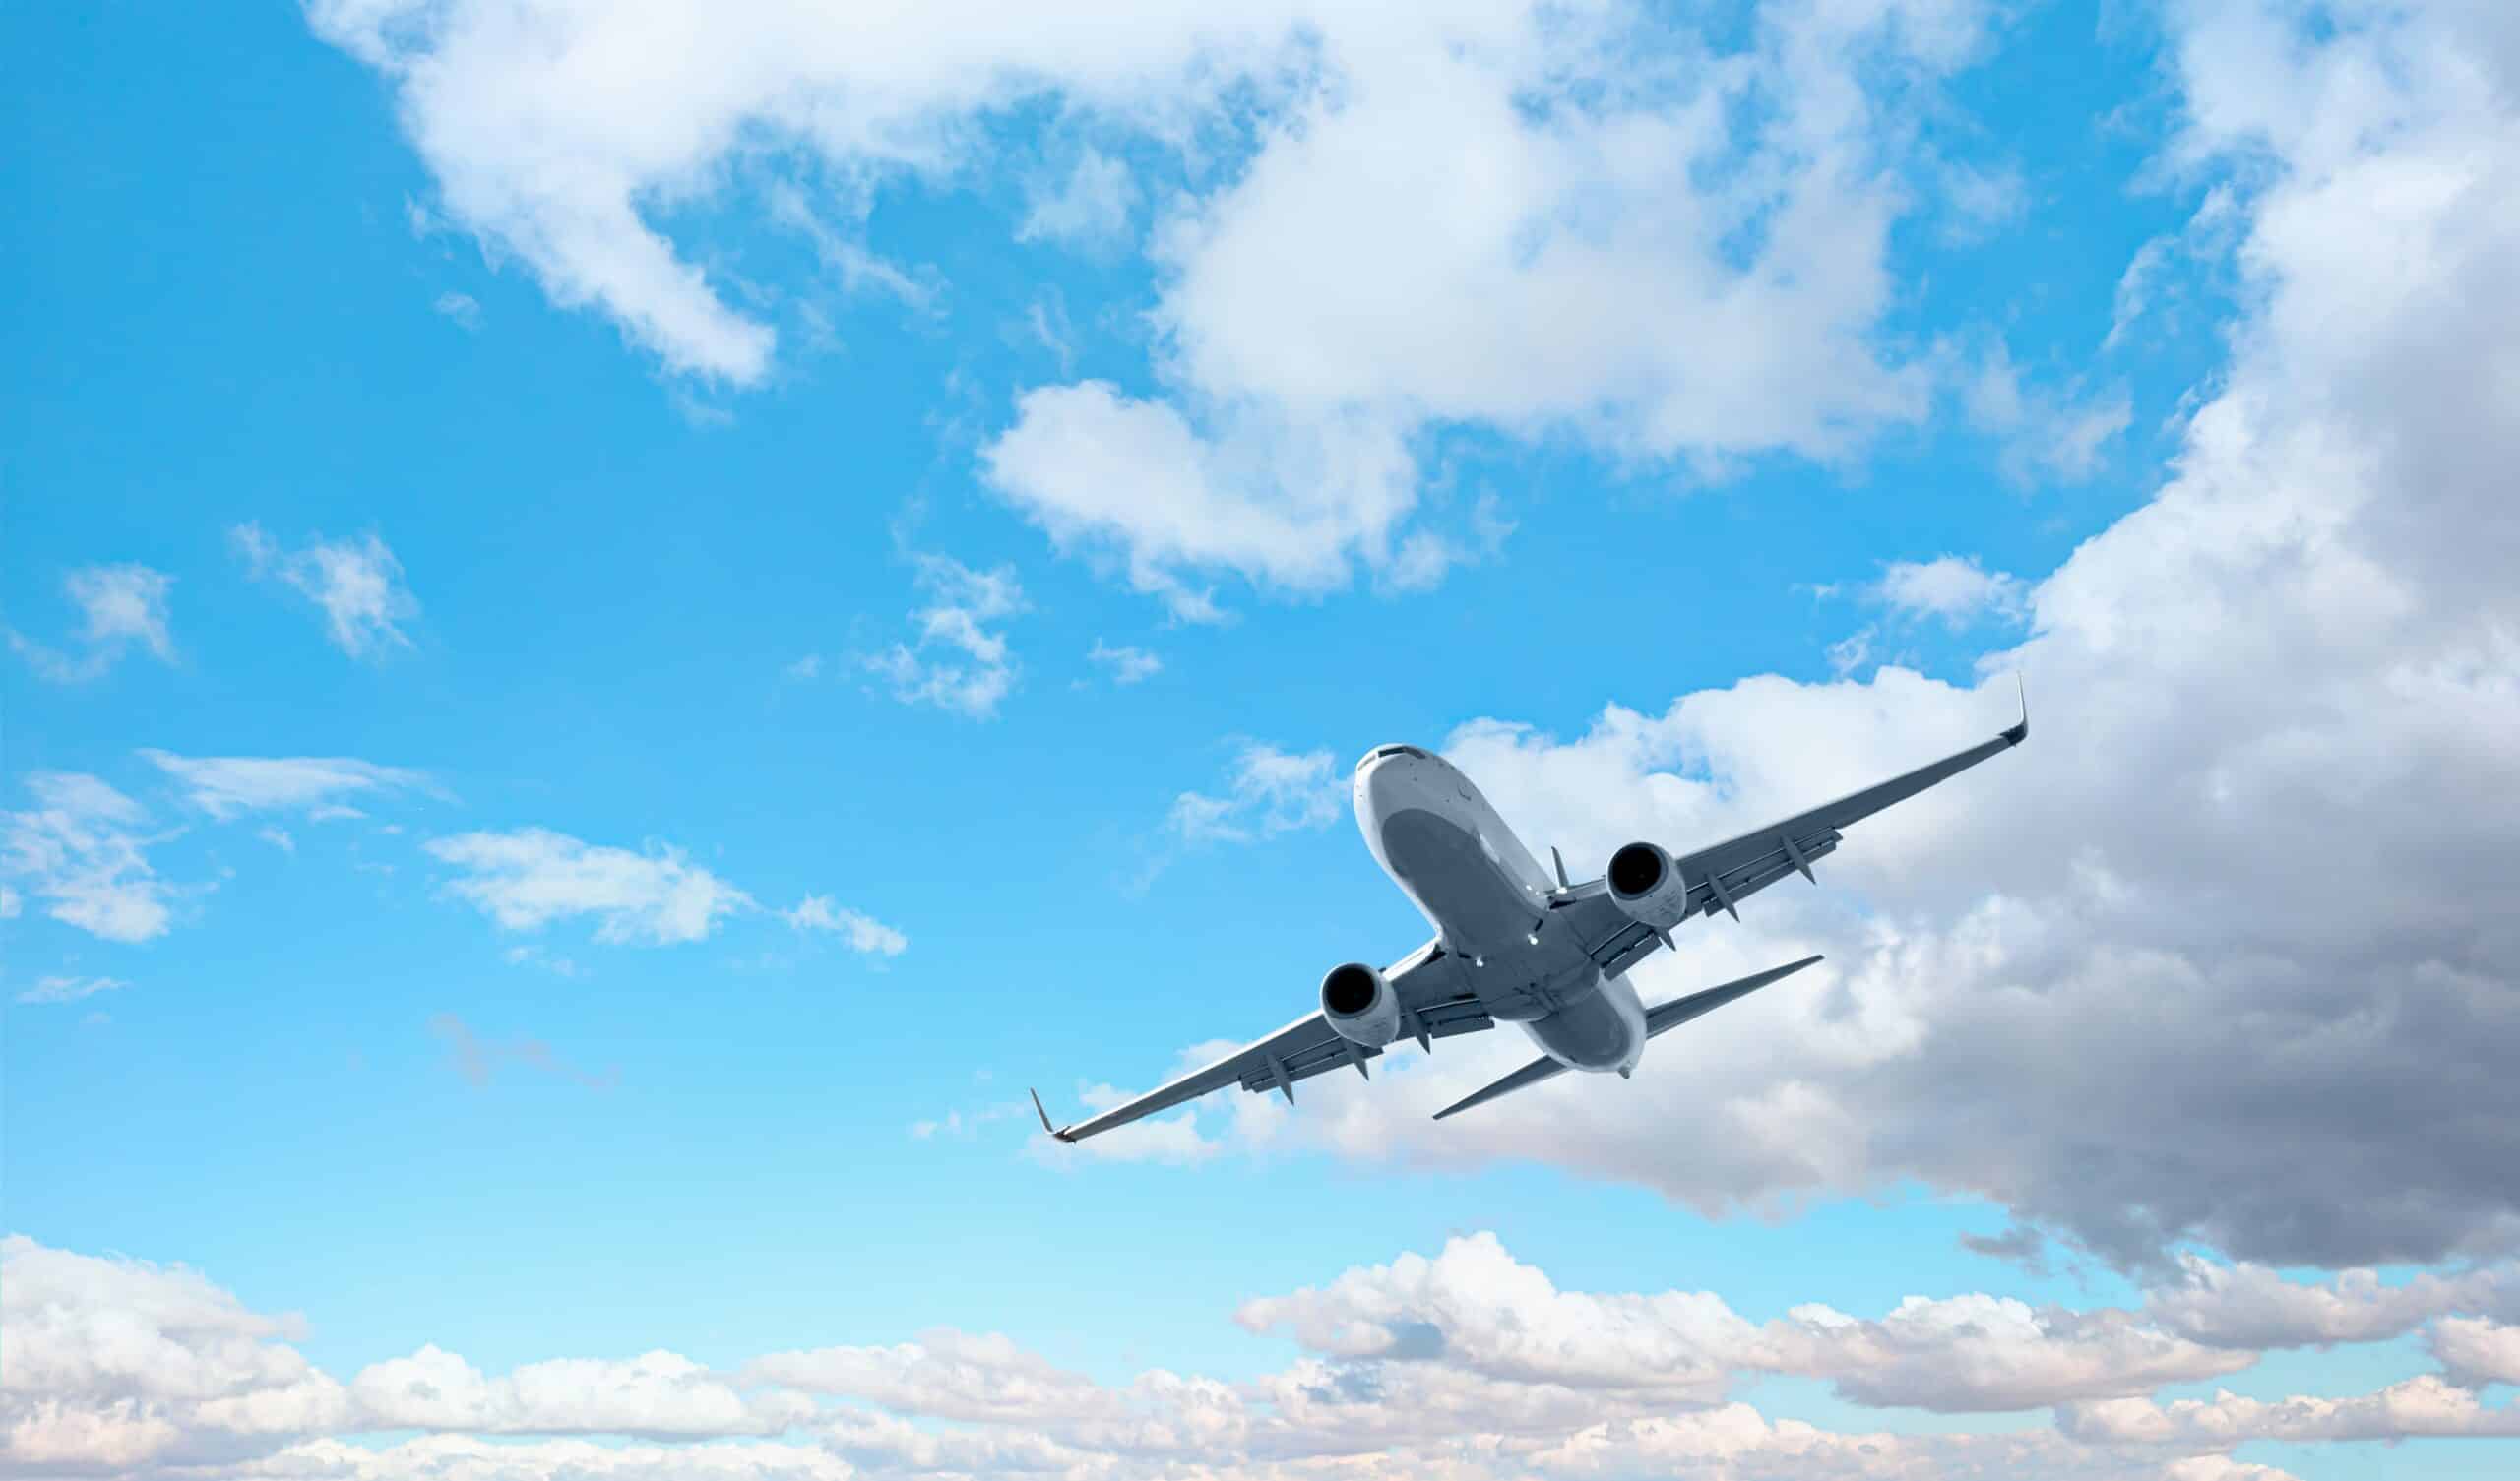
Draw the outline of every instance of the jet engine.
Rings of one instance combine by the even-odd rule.
[[[1632,918],[1660,932],[1677,925],[1689,910],[1690,891],[1670,853],[1655,843],[1641,841],[1623,845],[1611,857],[1605,877],[1613,901]]]
[[[1382,973],[1369,965],[1352,962],[1332,968],[1322,980],[1320,995],[1324,1018],[1338,1034],[1363,1047],[1382,1048],[1399,1036],[1401,1024],[1399,1004]]]

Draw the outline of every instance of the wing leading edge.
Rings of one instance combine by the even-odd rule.
[[[1810,865],[1835,850],[1849,827],[2026,741],[2030,729],[2025,698],[2020,719],[1989,739],[1890,779],[1673,860],[1691,890],[1684,919],[1724,911],[1738,920],[1737,902],[1794,873],[1817,882]],[[1653,928],[1631,919],[1609,898],[1606,883],[1598,878],[1559,892],[1550,901],[1552,908],[1574,912],[1573,924],[1605,973],[1624,972],[1663,944]]]
[[[1293,1101],[1293,1082],[1348,1066],[1370,1079],[1367,1063],[1383,1055],[1383,1049],[1358,1045],[1337,1033],[1318,1011],[1203,1067],[1123,1104],[1063,1128],[1052,1126],[1036,1093],[1034,1100],[1044,1129],[1060,1142],[1072,1142],[1158,1113],[1233,1084],[1252,1091],[1278,1090]],[[1436,996],[1431,986],[1448,974],[1419,975],[1419,969],[1443,957],[1440,948],[1432,941],[1384,974],[1402,1004],[1403,1033],[1430,1049],[1432,1040],[1487,1029],[1495,1021],[1474,996],[1465,992]]]

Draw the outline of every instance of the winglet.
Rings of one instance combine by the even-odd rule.
[[[1566,869],[1558,849],[1552,844],[1551,853],[1559,888],[1563,891],[1571,888]]]
[[[1064,1131],[1053,1128],[1040,1101],[1037,1091],[1028,1087],[1028,1091],[1035,1105],[1044,1131],[1061,1142],[1072,1142],[1075,1139]]]
[[[2000,736],[2011,745],[2017,746],[2026,741],[2029,733],[2029,719],[2026,697],[2026,685],[2017,671],[2016,675],[2017,691],[2020,699],[2021,718],[2015,725],[1999,732]]]

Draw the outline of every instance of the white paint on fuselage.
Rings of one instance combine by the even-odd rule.
[[[1638,1064],[1647,1040],[1643,1006],[1625,977],[1603,978],[1584,947],[1546,906],[1555,882],[1467,776],[1442,758],[1414,747],[1382,747],[1359,763],[1354,778],[1354,805],[1360,830],[1373,856],[1427,919],[1470,986],[1500,1019],[1518,1020],[1544,1052],[1574,1069],[1626,1072]]]

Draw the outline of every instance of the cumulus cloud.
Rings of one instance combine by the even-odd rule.
[[[1711,1213],[1917,1181],[1998,1200],[2022,1221],[2123,1265],[2170,1272],[2169,1248],[2195,1240],[2242,1261],[2335,1268],[2494,1254],[2520,1246],[2520,1172],[2500,1129],[2520,1121],[2520,1021],[2506,1006],[2520,969],[2518,895],[2520,676],[2520,516],[2507,492],[2520,442],[2506,347],[2520,340],[2520,300],[2497,288],[2520,242],[2520,49],[2497,43],[2481,8],[2373,11],[2322,40],[2280,7],[2195,6],[2171,18],[2186,154],[2238,164],[2253,190],[2234,212],[2253,308],[2157,494],[2026,586],[2028,638],[1981,659],[2048,696],[2030,745],[1851,831],[1813,892],[1796,882],[1690,931],[1634,974],[1649,1001],[1822,950],[1821,969],[1661,1040],[1633,1082],[1571,1077],[1522,1093],[1517,1116],[1425,1119],[1526,1055],[1500,1035],[1447,1042],[1429,1063],[1399,1054],[1369,1089],[1328,1079],[1268,1136],[1378,1162],[1448,1166],[1526,1158],[1645,1185]],[[1954,687],[1888,665],[1860,684],[1755,679],[1683,696],[1658,714],[1612,708],[1571,740],[1493,720],[1462,726],[1446,749],[1525,833],[1595,865],[1630,836],[1685,847],[1758,826],[1989,734],[2012,716],[2010,684]]]
[[[1003,634],[986,625],[1029,610],[1020,584],[1008,566],[982,573],[944,556],[919,555],[915,580],[930,600],[912,614],[920,634],[914,645],[896,644],[885,652],[863,660],[867,670],[889,681],[897,698],[906,703],[934,705],[976,718],[990,718],[1014,684],[1019,669]]]
[[[462,872],[446,889],[483,911],[504,930],[536,930],[558,918],[594,915],[598,942],[663,945],[705,940],[725,916],[754,906],[750,896],[665,844],[641,852],[588,843],[548,830],[528,827],[503,833],[478,832],[428,840],[425,851]]]
[[[1905,617],[1934,617],[1955,630],[1986,616],[2017,617],[2025,611],[2025,585],[2007,573],[1985,571],[1976,558],[1946,554],[1925,562],[1897,561],[1886,563],[1881,577],[1864,593]]]
[[[0,818],[0,871],[25,882],[27,891],[45,904],[45,914],[106,940],[139,943],[162,934],[169,928],[176,889],[158,878],[145,849],[163,838],[142,833],[148,814],[139,804],[96,777],[83,773],[36,771],[24,778],[37,805]]]
[[[2148,1318],[2180,1334],[2213,1345],[2261,1349],[2383,1340],[2404,1334],[2435,1316],[2488,1312],[2507,1307],[2520,1314],[2520,1273],[2505,1265],[2447,1276],[2425,1270],[2402,1282],[2386,1283],[2371,1268],[2348,1269],[2323,1282],[2295,1281],[2266,1266],[2252,1264],[2225,1265],[2187,1253],[2177,1259],[2178,1280],[2149,1292],[2144,1309]]]
[[[2212,1400],[2184,1399],[2165,1404],[2139,1397],[2064,1406],[2058,1413],[2059,1428],[2070,1437],[2092,1443],[2224,1450],[2254,1441],[2312,1442],[2352,1440],[2396,1440],[2426,1436],[2520,1437],[2520,1407],[2483,1405],[2474,1392],[2426,1374],[2371,1393],[2344,1399],[2299,1396],[2269,1402],[2222,1391]]]
[[[1962,403],[1969,424],[2000,441],[1999,467],[2012,482],[2026,484],[2045,478],[2073,483],[2088,481],[2099,470],[2106,446],[2131,424],[2132,402],[2123,389],[2085,395],[2077,387],[2059,391],[2027,385],[1999,342],[1963,388]]]
[[[390,648],[412,646],[400,625],[418,616],[418,603],[404,584],[402,563],[373,531],[357,539],[328,540],[318,536],[296,550],[284,550],[253,522],[233,526],[230,539],[255,578],[279,581],[321,608],[332,643],[353,658],[377,656]]]
[[[2495,1384],[2520,1385],[2520,1323],[2503,1323],[2485,1319],[2453,1317],[2436,1322],[2428,1337],[2430,1348],[2452,1382],[2473,1388]]]
[[[346,815],[360,816],[342,801],[355,795],[429,787],[429,779],[423,772],[347,758],[188,758],[160,750],[144,749],[140,753],[185,789],[187,802],[222,822],[251,811],[292,811],[316,821]]]
[[[493,1374],[432,1343],[335,1381],[292,1348],[300,1324],[256,1313],[192,1270],[50,1250],[19,1235],[0,1245],[9,1406],[0,1466],[42,1475],[214,1467],[219,1476],[394,1481],[424,1475],[530,1481],[566,1477],[842,1477],[1050,1472],[1149,1481],[1192,1468],[1225,1481],[1259,1481],[1296,1469],[1482,1481],[1656,1475],[1707,1481],[1892,1481],[1918,1475],[2035,1475],[2066,1481],[2269,1481],[2283,1474],[2227,1460],[2244,1439],[2494,1432],[2500,1412],[2426,1378],[2368,1400],[2156,1404],[2141,1397],[2067,1405],[2062,1428],[1969,1434],[1840,1432],[1767,1416],[1721,1393],[1728,1363],[1740,1373],[1813,1371],[1808,1346],[1843,1328],[1875,1334],[1921,1309],[1915,1301],[1878,1323],[1806,1315],[1753,1327],[1710,1294],[1586,1295],[1562,1291],[1483,1234],[1243,1308],[1246,1328],[1292,1333],[1309,1350],[1281,1368],[1236,1382],[1154,1367],[1115,1384],[1060,1367],[1003,1335],[935,1328],[907,1341],[780,1350],[713,1371],[665,1347],[627,1359],[547,1358]],[[2052,1343],[2087,1366],[2077,1386],[2107,1388],[2112,1349],[2073,1334],[1971,1331],[1980,1296],[1924,1305],[1968,1315],[1912,1326],[1898,1368],[1950,1370],[1964,1387],[1997,1341],[2032,1363]],[[1840,1340],[1825,1362],[1870,1364],[1861,1342]],[[361,1438],[415,1430],[419,1437],[385,1445]]]
[[[145,648],[161,661],[173,662],[174,654],[169,626],[171,577],[138,564],[89,566],[72,571],[64,579],[64,589],[83,616],[75,654],[41,644],[11,628],[10,645],[42,677],[58,683],[79,683],[102,676],[134,646]]]
[[[1110,564],[1186,618],[1213,612],[1211,586],[1227,576],[1296,593],[1338,586],[1360,565],[1388,587],[1426,586],[1458,542],[1418,528],[1416,441],[1465,427],[1580,438],[1616,456],[1682,461],[1707,473],[1776,451],[1833,460],[1930,410],[1939,370],[1889,333],[1896,229],[1921,210],[1984,227],[2013,210],[2009,167],[1956,159],[1921,142],[1948,78],[1984,56],[1989,7],[1970,0],[1761,6],[1741,28],[1698,25],[1624,5],[1501,5],[1368,13],[1293,0],[1169,13],[1116,0],[1059,21],[983,6],[920,20],[769,0],[616,11],[404,0],[323,0],[308,7],[315,32],[389,78],[445,216],[533,271],[556,305],[597,309],[675,372],[735,385],[759,385],[775,366],[784,294],[739,283],[668,232],[673,214],[707,206],[793,220],[802,180],[834,181],[856,225],[816,235],[866,262],[864,203],[900,181],[946,186],[1001,153],[985,120],[1038,104],[1070,121],[1008,234],[1072,242],[1125,238],[1150,180],[1158,385],[1125,394],[1101,382],[1033,387],[982,461],[990,482],[1060,542]],[[803,298],[794,328],[817,333]]]
[[[808,895],[781,915],[796,930],[839,934],[852,951],[889,956],[900,956],[908,947],[907,935],[855,909],[839,906],[831,896]]]

